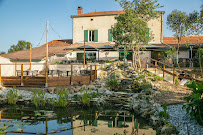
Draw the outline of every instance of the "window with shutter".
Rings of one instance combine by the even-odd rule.
[[[94,42],[98,42],[98,30],[94,30]]]
[[[112,29],[109,29],[108,32],[109,37],[109,41],[112,41]]]
[[[85,42],[88,42],[88,30],[84,30],[84,38]]]

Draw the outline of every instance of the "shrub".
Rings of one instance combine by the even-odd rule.
[[[199,124],[203,125],[203,97],[202,99],[203,91],[203,85],[199,83],[196,83],[194,80],[192,83],[187,85],[187,86],[192,92],[192,94],[190,96],[183,98],[187,100],[188,104],[183,106],[183,109],[186,109],[187,113],[189,113],[192,119],[196,119],[196,120]]]
[[[45,92],[41,90],[40,89],[37,93],[36,89],[34,92],[33,101],[36,107],[44,107],[46,102],[45,97]]]
[[[13,89],[9,90],[7,93],[8,99],[8,103],[11,104],[16,104],[17,100],[18,100],[17,89],[14,85]]]
[[[109,87],[111,87],[109,88],[113,91],[117,89],[118,87],[118,81],[115,74],[111,74],[110,78],[107,79],[107,81],[106,85]]]
[[[163,107],[163,111],[159,112],[159,114],[158,114],[160,118],[164,118],[164,124],[166,125],[167,124],[167,120],[169,117],[169,115],[167,111],[166,112],[167,108],[167,105],[165,104],[163,104],[162,109]]]
[[[155,81],[163,81],[163,78],[159,76],[156,76],[154,77]]]
[[[149,77],[154,76],[154,74],[150,72],[147,72],[147,76],[151,76]]]
[[[149,81],[148,83],[144,78],[142,85],[141,86],[142,90],[151,89],[152,89],[152,85]]]
[[[65,89],[63,90],[62,88],[59,92],[58,90],[56,101],[56,106],[61,107],[66,107],[67,103],[68,105],[67,99],[68,101],[68,96],[69,92]]]

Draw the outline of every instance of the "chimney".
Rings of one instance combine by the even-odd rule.
[[[77,12],[78,12],[78,16],[79,15],[83,14],[83,10],[82,7],[78,7]]]

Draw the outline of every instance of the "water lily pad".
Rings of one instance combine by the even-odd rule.
[[[4,130],[8,128],[8,126],[3,126],[5,127],[0,127],[0,130]]]

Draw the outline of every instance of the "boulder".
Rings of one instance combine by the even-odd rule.
[[[176,134],[177,132],[176,127],[174,125],[170,124],[167,124],[163,126],[161,130],[161,133],[164,134],[170,135],[171,134]]]
[[[95,86],[93,85],[88,85],[87,87],[92,90],[96,89],[95,88]]]
[[[47,92],[53,94],[55,93],[56,89],[56,87],[49,87],[48,89],[47,87]]]
[[[107,76],[107,72],[105,71],[101,71],[99,74],[98,78],[106,78]]]

